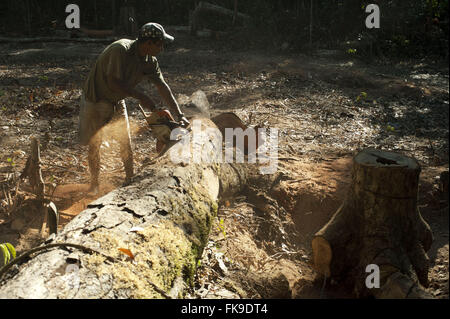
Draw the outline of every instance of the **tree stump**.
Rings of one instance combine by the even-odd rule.
[[[41,235],[44,235],[47,227],[49,228],[50,234],[57,233],[57,229],[59,221],[59,214],[57,209],[53,202],[45,201],[45,184],[42,176],[40,152],[40,144],[39,140],[32,136],[31,141],[31,151],[24,168],[20,176],[20,180],[28,178],[32,191],[36,196],[40,207],[42,222],[41,231]]]
[[[346,199],[327,224],[315,234],[312,243],[314,268],[319,274],[332,278],[336,281],[350,283],[359,297],[373,296],[377,298],[432,298],[421,286],[427,287],[429,262],[427,254],[433,239],[429,225],[424,221],[417,206],[420,166],[416,160],[396,153],[372,149],[365,149],[354,157],[352,172],[352,183]],[[366,280],[369,275],[367,266],[373,264],[379,267],[379,288],[367,288]]]
[[[41,164],[40,153],[39,140],[33,137],[31,140],[31,151],[26,163],[25,167],[20,176],[20,179],[28,178],[31,187],[34,194],[41,200],[44,198],[45,186],[42,176],[40,165]]]

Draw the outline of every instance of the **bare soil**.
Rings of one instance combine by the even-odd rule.
[[[246,124],[279,129],[278,172],[281,180],[271,188],[261,188],[275,202],[271,211],[260,211],[255,203],[258,199],[242,196],[221,205],[208,245],[200,262],[195,286],[188,294],[193,298],[354,298],[352,291],[317,278],[311,267],[310,237],[325,224],[343,200],[351,180],[350,171],[353,155],[363,148],[373,147],[400,152],[416,158],[422,166],[419,206],[434,235],[434,244],[428,253],[431,261],[429,290],[438,298],[448,298],[448,251],[449,247],[448,196],[442,190],[441,172],[448,171],[448,140],[449,80],[447,63],[429,60],[415,61],[367,63],[339,52],[322,50],[311,56],[275,50],[251,51],[231,49],[226,40],[195,39],[182,34],[176,35],[177,42],[158,58],[166,79],[176,96],[189,96],[198,89],[205,92],[211,105],[211,115],[234,111]],[[25,165],[32,135],[40,138],[43,175],[46,186],[46,196],[54,202],[61,213],[60,228],[85,208],[88,203],[121,185],[125,176],[120,159],[118,145],[113,139],[102,145],[101,188],[98,194],[88,193],[87,149],[77,143],[78,111],[82,83],[96,57],[105,46],[101,44],[40,43],[36,44],[1,44],[0,49],[0,155],[0,243],[8,242],[14,245],[19,253],[43,242],[47,234],[41,234],[42,218],[33,207],[34,198],[25,181],[17,185],[17,177]],[[134,100],[126,99],[132,127],[135,167],[137,171],[155,155],[155,141],[147,130]],[[158,100],[156,90],[146,83],[140,86]]]

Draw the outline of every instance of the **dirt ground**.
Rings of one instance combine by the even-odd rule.
[[[449,250],[448,196],[442,192],[441,172],[448,172],[449,88],[448,65],[443,62],[426,60],[401,62],[367,63],[337,51],[321,50],[312,56],[270,48],[266,50],[245,50],[230,46],[226,39],[212,40],[192,38],[183,34],[175,34],[177,41],[158,58],[164,75],[176,97],[189,96],[197,90],[205,91],[210,104],[212,115],[230,111],[235,113],[247,124],[279,129],[278,170],[282,181],[267,194],[276,201],[272,213],[262,212],[256,208],[255,199],[242,196],[221,206],[208,245],[200,262],[195,287],[188,293],[191,298],[353,298],[352,292],[328,283],[324,287],[310,266],[311,254],[310,242],[312,235],[326,223],[345,197],[351,179],[350,172],[353,155],[363,148],[373,147],[400,152],[416,158],[422,167],[419,194],[419,206],[424,218],[431,226],[434,237],[433,245],[428,253],[431,262],[429,291],[438,298],[448,298]],[[25,182],[16,182],[28,156],[31,136],[40,138],[43,175],[46,186],[46,196],[54,202],[61,214],[60,227],[64,226],[93,200],[121,185],[124,176],[117,143],[109,140],[102,145],[101,188],[97,196],[87,192],[89,180],[86,148],[77,144],[78,112],[82,83],[96,57],[104,48],[105,44],[53,43],[15,44],[0,44],[0,184],[0,243],[8,242],[14,245],[19,253],[43,242],[45,235],[41,234],[42,218],[33,205],[34,198]],[[134,162],[136,170],[155,155],[155,141],[146,129],[144,120],[133,99],[126,99],[133,133]],[[156,90],[146,83],[141,85],[158,101]]]

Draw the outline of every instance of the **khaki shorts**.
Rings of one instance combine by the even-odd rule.
[[[119,119],[124,120],[124,125],[123,129],[128,137],[129,139],[130,133],[128,119],[125,102],[124,100],[119,101],[115,106],[112,102],[100,101],[96,103],[86,100],[83,93],[81,100],[79,118],[79,140],[80,144],[85,145],[89,144],[90,140],[97,134],[101,134],[101,129],[112,120]]]

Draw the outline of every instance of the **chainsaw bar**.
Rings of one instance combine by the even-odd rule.
[[[143,108],[139,103],[138,105],[140,110],[147,122],[147,125],[151,128],[167,128],[171,131],[174,129],[179,128],[183,128],[187,131],[186,132],[185,134],[181,134],[178,139],[174,140],[170,140],[166,142],[163,148],[158,155],[157,158],[160,157],[166,153],[172,146],[176,144],[181,140],[184,135],[188,134],[192,130],[191,129],[188,125],[188,127],[183,126],[180,122],[172,121],[167,118],[163,119],[164,123],[157,123],[159,124],[151,123],[149,121],[149,117]]]

